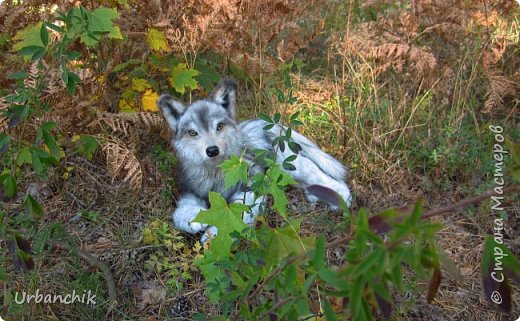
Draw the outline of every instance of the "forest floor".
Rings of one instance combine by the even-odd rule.
[[[143,243],[143,229],[155,220],[169,223],[173,206],[165,200],[161,191],[168,188],[166,182],[172,174],[157,171],[157,165],[152,158],[149,164],[143,163],[151,170],[148,174],[150,186],[137,195],[127,188],[104,184],[110,177],[100,178],[100,168],[81,169],[87,175],[79,177],[73,175],[65,186],[49,186],[56,191],[44,203],[47,208],[54,208],[49,213],[50,220],[58,218],[65,222],[67,232],[77,238],[80,248],[107,263],[112,269],[118,295],[118,306],[106,316],[106,305],[97,305],[93,312],[90,306],[79,311],[51,307],[42,311],[37,308],[31,312],[32,316],[20,318],[34,321],[34,314],[39,315],[38,320],[48,319],[49,313],[66,319],[79,318],[83,320],[191,320],[196,313],[210,314],[218,308],[211,305],[204,294],[204,279],[196,270],[191,271],[191,279],[180,282],[172,287],[164,277],[144,268],[152,255],[161,249]],[[510,320],[519,313],[520,297],[514,296],[515,309],[510,317],[493,311],[483,297],[480,269],[480,262],[484,237],[491,231],[494,217],[486,214],[491,203],[483,202],[462,210],[452,212],[434,220],[444,225],[436,240],[448,259],[443,260],[443,280],[435,301],[430,304],[426,303],[427,280],[410,280],[411,287],[397,302],[396,320]],[[432,209],[452,204],[473,194],[459,185],[442,193],[417,187],[420,183],[411,181],[408,186],[390,187],[390,193],[374,183],[364,185],[351,176],[350,182],[356,200],[353,207],[354,212],[362,206],[374,213],[387,208],[413,205],[420,196],[424,197],[425,208]],[[77,289],[98,287],[101,294],[106,286],[101,274],[95,273],[96,269],[84,269],[81,262],[69,267],[70,261],[63,258],[63,250],[57,250],[46,258],[47,262],[38,267],[37,272],[41,282],[49,292],[66,292],[62,279],[78,279],[81,284],[64,284]],[[327,205],[306,203],[302,193],[297,190],[291,190],[289,207],[292,218],[303,218],[302,235],[309,236],[325,235],[330,240],[341,235],[342,213],[330,212]],[[165,251],[166,255],[172,255],[172,263],[190,264],[190,260],[198,253],[194,249],[199,237],[185,234],[178,234],[182,245],[174,252]],[[503,204],[511,217],[504,222],[506,238],[519,240],[519,205],[512,198]],[[89,210],[100,215],[94,220],[79,218],[71,210],[72,204],[92,201],[85,193],[95,189],[100,196]],[[343,259],[343,247],[328,249],[327,257],[330,265],[340,265]],[[278,225],[280,218],[272,214],[266,219],[274,226]],[[520,244],[513,243],[511,250],[518,255],[520,251]],[[172,312],[173,307],[180,305],[183,312]],[[364,205],[363,200],[378,200]],[[513,293],[519,290],[516,286]]]

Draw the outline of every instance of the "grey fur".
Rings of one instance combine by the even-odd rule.
[[[260,119],[250,120],[238,124],[234,121],[236,105],[236,83],[230,79],[224,79],[206,99],[200,100],[186,106],[169,95],[162,95],[157,102],[164,117],[174,133],[172,142],[180,162],[182,182],[182,195],[173,214],[173,220],[176,227],[187,232],[194,233],[208,229],[206,225],[193,222],[199,211],[206,208],[209,191],[219,192],[230,202],[240,202],[245,198],[240,196],[247,193],[246,204],[253,205],[259,202],[252,193],[246,191],[243,185],[237,185],[225,190],[223,173],[217,165],[232,155],[239,155],[245,150],[263,149],[272,150],[272,140],[286,129],[276,126],[267,131],[262,129],[267,123]],[[303,148],[294,162],[296,170],[289,172],[302,188],[315,184],[327,186],[338,192],[350,206],[351,193],[345,182],[346,170],[341,163],[320,149],[311,140],[294,131],[291,138]],[[215,157],[208,157],[206,149],[211,146],[217,146],[220,153]],[[293,153],[287,148],[284,152],[278,152],[277,159],[280,163]],[[251,214],[256,217],[259,211],[257,206],[245,221],[252,224]],[[215,234],[216,230],[212,228],[210,234]],[[256,167],[255,171],[262,170]]]

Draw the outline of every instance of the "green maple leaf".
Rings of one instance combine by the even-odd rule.
[[[200,74],[197,70],[191,68],[187,68],[186,64],[181,63],[174,67],[172,71],[172,75],[169,79],[170,83],[179,94],[184,94],[186,90],[186,87],[190,87],[192,89],[196,89],[198,85],[197,81],[194,77]]]
[[[248,177],[248,172],[249,168],[248,163],[244,161],[242,157],[237,157],[236,155],[232,155],[229,160],[224,161],[224,162],[218,166],[223,170],[225,174],[224,179],[224,187],[227,188],[233,186],[240,181],[247,185]]]
[[[123,38],[123,36],[121,32],[119,27],[117,26],[113,26],[113,27],[110,31],[108,35],[109,38],[113,39],[117,39],[122,40]]]
[[[88,46],[97,44],[98,40],[95,40],[99,37],[94,34],[102,33],[106,33],[109,38],[116,39],[123,39],[120,29],[116,26],[114,26],[113,20],[117,19],[120,16],[116,9],[110,8],[100,7],[92,11],[87,13],[88,19],[88,32],[81,35],[81,41]]]
[[[16,182],[14,178],[11,174],[10,170],[6,169],[4,169],[0,175],[0,183],[3,184],[6,195],[11,198],[15,196],[17,191],[17,189]]]
[[[13,45],[13,50],[19,51],[23,48],[28,47],[45,47],[41,39],[40,31],[42,23],[38,23],[38,24],[27,27],[17,32],[15,36],[11,39],[14,41],[19,41]]]
[[[269,172],[270,180],[270,187],[267,192],[272,195],[273,199],[273,207],[278,213],[284,217],[288,216],[287,215],[287,208],[288,200],[285,194],[284,190],[286,186],[297,183],[291,176],[284,172],[282,172],[279,165],[274,165]]]
[[[216,237],[212,240],[211,248],[216,254],[223,255],[229,254],[233,240],[229,233],[236,231],[241,232],[248,226],[243,222],[242,215],[244,211],[248,210],[248,206],[238,203],[227,203],[223,196],[215,192],[210,192],[209,195],[210,209],[200,212],[194,221],[217,227],[218,233]]]
[[[298,234],[299,228],[300,230],[301,219],[299,220],[292,220],[291,225],[280,228],[263,230],[262,237],[266,245],[266,260],[268,264],[273,264],[292,254],[299,254],[314,248],[314,243],[313,239],[300,237]]]
[[[20,165],[27,164],[32,164],[32,156],[31,152],[30,147],[26,146],[27,147],[24,147],[19,151],[17,159],[17,165],[22,166]]]
[[[220,73],[216,71],[213,67],[206,63],[204,63],[199,60],[196,61],[194,68],[201,73],[195,77],[198,82],[202,88],[209,92],[213,89],[216,84],[220,81]]]
[[[112,22],[120,16],[116,9],[112,8],[99,7],[92,12],[89,18],[89,31],[94,32],[113,32],[114,26]]]

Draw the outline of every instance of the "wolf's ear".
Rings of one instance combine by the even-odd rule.
[[[176,133],[178,120],[182,115],[186,109],[186,106],[180,102],[179,102],[169,95],[167,94],[163,94],[158,98],[157,104],[170,128]]]
[[[236,99],[237,83],[233,79],[229,78],[224,78],[215,88],[209,97],[217,103],[226,109],[231,118],[235,119],[235,111]]]

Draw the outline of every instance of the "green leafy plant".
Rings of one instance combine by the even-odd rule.
[[[184,243],[182,237],[178,231],[169,226],[169,224],[160,220],[155,220],[143,229],[142,236],[144,243],[153,247],[153,249],[145,263],[145,268],[153,270],[159,275],[163,275],[166,280],[166,284],[172,288],[177,290],[181,289],[186,281],[191,279],[194,268],[190,262],[202,252],[202,246],[198,241],[192,248]]]
[[[9,120],[9,128],[13,128],[32,117],[37,117],[50,110],[50,106],[40,101],[41,91],[45,84],[45,77],[42,59],[47,57],[62,67],[62,78],[70,94],[74,94],[76,85],[81,79],[69,69],[68,63],[81,57],[79,52],[69,49],[74,41],[78,39],[87,46],[92,46],[98,44],[102,36],[106,35],[110,38],[120,38],[120,31],[112,22],[118,15],[116,10],[101,7],[92,11],[80,7],[71,9],[68,13],[57,13],[56,19],[63,22],[62,27],[50,22],[44,22],[20,31],[14,39],[19,41],[12,47],[23,56],[30,57],[37,68],[29,73],[21,71],[12,73],[8,78],[15,82],[15,89],[4,98],[9,105],[5,115]],[[36,133],[34,142],[16,141],[6,133],[0,133],[0,150],[12,157],[4,159],[5,168],[2,174],[1,179],[9,197],[13,197],[16,191],[16,175],[20,173],[21,166],[30,164],[38,175],[42,176],[46,175],[48,166],[57,164],[62,156],[62,152],[55,135],[57,124],[53,122],[46,122],[39,125]],[[95,144],[85,136],[80,138],[85,153],[92,154]],[[56,33],[60,36],[54,43],[50,39],[49,30]]]
[[[323,237],[312,239],[300,235],[300,220],[292,219],[286,209],[287,201],[284,188],[294,182],[288,174],[281,171],[281,165],[288,171],[293,169],[291,161],[297,158],[298,148],[293,145],[294,155],[279,164],[275,163],[274,153],[264,150],[255,151],[254,164],[265,166],[265,172],[251,176],[250,164],[242,157],[232,157],[220,166],[225,173],[225,186],[231,186],[239,182],[248,186],[258,196],[271,196],[273,200],[272,208],[286,222],[280,227],[271,227],[261,218],[257,229],[243,223],[241,215],[249,210],[248,206],[235,203],[228,204],[222,196],[216,193],[209,193],[210,208],[197,216],[196,221],[217,227],[219,232],[204,253],[196,262],[205,278],[207,294],[211,302],[218,303],[222,313],[209,319],[217,320],[242,318],[246,320],[299,320],[323,315],[327,320],[375,320],[377,316],[389,321],[395,308],[395,294],[402,293],[411,286],[405,283],[405,273],[413,279],[429,279],[426,298],[429,303],[434,300],[442,279],[440,254],[434,239],[435,233],[443,226],[423,219],[422,199],[418,200],[413,208],[390,209],[370,216],[362,209],[356,213],[355,219],[349,219],[350,211],[341,197],[333,191],[323,186],[310,186],[308,192],[331,204],[341,208],[345,212],[344,236],[327,243]],[[501,245],[506,276],[518,280],[519,262],[508,249]],[[507,282],[498,287],[489,283],[491,277],[484,277],[485,292],[501,291],[505,302],[503,310],[511,310],[511,289]],[[326,249],[338,246],[345,247],[344,262],[341,266],[332,267],[327,264]],[[290,126],[273,143],[276,151],[291,147]],[[483,270],[491,276],[493,246],[488,239],[485,248]],[[267,122],[266,130],[273,128],[283,118],[279,113],[271,117],[264,115],[260,116]],[[290,95],[278,94],[278,100],[290,103]],[[296,114],[288,118],[289,124],[299,125]],[[310,307],[319,305],[319,311]]]
[[[97,221],[100,214],[98,211],[90,210],[86,211],[84,211],[80,212],[81,217],[87,220],[92,222],[96,222]]]
[[[72,63],[80,58],[81,54],[72,48],[78,40],[86,46],[91,47],[98,45],[103,37],[118,39],[122,38],[118,28],[112,22],[119,16],[116,10],[101,7],[92,11],[81,7],[76,7],[65,13],[57,12],[55,18],[62,23],[43,22],[26,28],[19,32],[12,40],[16,41],[12,48],[32,63],[29,72],[21,71],[13,72],[8,78],[14,85],[10,93],[3,97],[8,104],[2,115],[8,119],[8,131],[0,134],[0,147],[3,169],[0,175],[0,181],[10,204],[8,213],[0,212],[0,237],[7,245],[8,252],[12,259],[16,270],[28,271],[34,267],[32,246],[26,237],[33,229],[37,229],[39,221],[44,215],[43,206],[27,191],[21,195],[23,202],[18,205],[16,199],[20,193],[18,185],[19,179],[46,178],[49,172],[49,167],[57,166],[65,155],[60,140],[59,128],[54,121],[40,122],[40,118],[51,110],[51,106],[41,100],[46,80],[48,65],[61,67],[61,78],[72,96],[81,78],[72,71]],[[88,136],[81,136],[75,149],[90,158],[97,147],[95,138]],[[51,32],[58,36],[51,38]],[[30,132],[31,127],[36,130]]]
[[[160,145],[156,145],[152,153],[154,160],[156,161],[157,167],[160,172],[169,173],[173,170],[174,166],[177,164],[177,160],[170,152],[166,150],[164,146]]]
[[[56,20],[63,22],[59,25],[49,22],[45,22],[32,26],[26,28],[15,36],[14,40],[20,40],[12,47],[22,55],[30,58],[31,61],[37,61],[47,56],[53,57],[61,68],[62,72],[61,76],[70,94],[74,94],[76,86],[81,80],[78,75],[69,70],[69,62],[77,60],[81,57],[81,53],[71,49],[73,43],[77,40],[89,47],[98,45],[103,36],[113,39],[123,39],[118,27],[113,24],[113,20],[119,17],[119,15],[116,9],[100,7],[92,11],[80,6],[73,8],[66,13],[57,12]],[[51,39],[49,30],[59,35],[59,40],[53,43]]]

